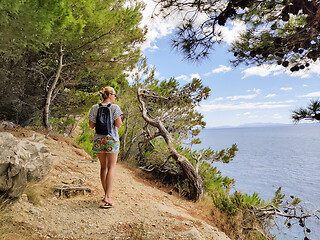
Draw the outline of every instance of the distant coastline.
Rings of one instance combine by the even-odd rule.
[[[253,123],[243,124],[236,126],[229,126],[229,125],[213,127],[207,127],[204,129],[217,129],[234,128],[247,128],[264,127],[279,127],[286,126],[284,127],[291,126],[310,126],[319,125],[320,128],[320,123],[313,121],[315,122],[310,122],[296,123],[298,124],[292,123],[288,124],[282,123]]]

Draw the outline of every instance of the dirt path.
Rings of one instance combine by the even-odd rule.
[[[44,143],[50,148],[53,158],[53,167],[51,173],[39,184],[35,184],[35,188],[48,190],[52,192],[52,188],[60,187],[64,185],[90,187],[93,191],[89,194],[76,196],[69,198],[60,198],[59,196],[49,195],[42,199],[39,205],[35,205],[24,195],[12,208],[15,220],[25,226],[31,227],[41,239],[49,238],[54,239],[193,239],[198,240],[205,239],[228,240],[227,236],[205,220],[210,214],[204,212],[199,203],[190,202],[180,198],[170,192],[155,187],[146,180],[138,176],[137,171],[129,168],[123,163],[118,163],[113,191],[113,200],[117,206],[110,209],[99,209],[103,195],[99,177],[99,163],[93,162],[83,150],[75,147],[71,140],[56,137],[44,139]]]

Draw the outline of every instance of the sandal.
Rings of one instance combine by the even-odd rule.
[[[100,208],[106,209],[111,208],[114,206],[109,203],[105,203],[105,204],[100,206]]]
[[[112,203],[108,202],[103,199],[102,202],[113,207],[115,205]]]

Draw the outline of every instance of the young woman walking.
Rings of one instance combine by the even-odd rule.
[[[97,104],[93,105],[90,111],[89,116],[89,125],[91,129],[95,129],[93,148],[93,151],[96,152],[99,159],[101,168],[100,171],[100,175],[102,186],[104,190],[105,195],[103,199],[104,205],[100,206],[104,208],[109,208],[115,206],[111,198],[111,194],[115,173],[115,169],[118,156],[120,143],[119,139],[118,130],[121,127],[122,123],[121,117],[122,113],[119,106],[113,103],[116,98],[116,94],[113,88],[108,86],[104,88],[99,92],[102,96],[102,100],[101,104]],[[108,131],[111,133],[104,134],[100,132],[98,134],[96,129],[97,117],[99,108],[104,108],[109,107],[109,114],[111,122],[111,129]]]

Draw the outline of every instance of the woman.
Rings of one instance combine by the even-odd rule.
[[[104,88],[99,92],[101,95],[103,100],[102,100],[101,104],[97,104],[93,105],[90,111],[89,116],[89,125],[91,129],[95,129],[97,116],[99,107],[109,107],[111,123],[111,133],[107,135],[99,134],[95,130],[94,138],[93,151],[96,152],[99,159],[101,168],[100,173],[101,182],[105,193],[103,200],[104,204],[102,207],[106,208],[113,207],[114,205],[111,199],[111,192],[113,184],[115,173],[115,168],[117,160],[119,149],[120,143],[118,133],[118,128],[120,128],[122,124],[121,116],[122,112],[117,104],[112,104],[116,98],[116,94],[113,88],[108,86]]]

